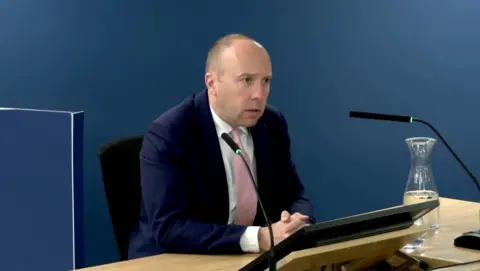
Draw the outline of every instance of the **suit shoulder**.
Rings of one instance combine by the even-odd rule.
[[[264,112],[263,118],[266,123],[273,125],[284,125],[286,122],[284,115],[282,114],[280,110],[275,107],[271,105],[267,105]]]
[[[148,134],[152,134],[165,140],[170,141],[182,138],[184,134],[188,133],[188,128],[193,120],[195,115],[194,100],[195,96],[191,95],[185,99],[185,100],[164,112],[152,121],[148,129]]]

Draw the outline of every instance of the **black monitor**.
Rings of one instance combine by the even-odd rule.
[[[408,228],[413,225],[415,221],[434,209],[439,206],[439,200],[431,200],[425,202],[408,205],[402,205],[338,219],[322,222],[307,226],[298,231],[275,246],[275,262],[283,258],[294,251],[316,247],[384,233]],[[267,251],[239,270],[243,271],[266,270],[269,265],[269,255]]]

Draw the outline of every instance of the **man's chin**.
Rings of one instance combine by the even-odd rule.
[[[249,128],[255,126],[258,121],[258,118],[251,118],[249,119],[244,119],[241,124],[241,126],[243,126]]]
[[[241,126],[247,127],[251,127],[256,125],[258,121],[261,117],[263,113],[263,111],[244,111],[241,117],[240,118]]]

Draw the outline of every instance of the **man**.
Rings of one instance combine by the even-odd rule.
[[[250,176],[240,157],[233,152],[220,136],[227,132],[244,151],[245,159],[250,165],[269,220],[273,221],[274,241],[278,243],[307,224],[315,223],[311,203],[304,197],[304,190],[290,157],[290,143],[286,121],[280,112],[267,105],[272,71],[269,55],[259,43],[244,35],[230,34],[217,41],[208,54],[205,78],[206,90],[190,97],[155,120],[145,135],[140,157],[141,165],[142,208],[138,227],[132,232],[128,258],[135,258],[165,253],[228,254],[265,251],[269,249],[270,243],[268,228],[259,205]]]

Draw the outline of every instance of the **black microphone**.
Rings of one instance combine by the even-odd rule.
[[[449,151],[455,158],[460,164],[465,171],[476,185],[478,190],[480,191],[480,184],[474,175],[470,171],[453,150],[447,142],[435,128],[431,124],[424,120],[409,116],[393,115],[363,112],[354,111],[350,111],[350,117],[355,118],[371,119],[402,122],[408,122],[412,123],[415,122],[419,122],[424,124],[428,126],[440,139],[445,145]],[[454,241],[454,245],[478,250],[478,244],[474,244],[474,241],[466,242],[467,240],[462,238],[466,233],[464,235],[457,237]]]
[[[267,223],[270,237],[269,262],[269,271],[276,271],[276,266],[274,246],[273,230],[272,228],[271,221],[269,220],[259,195],[257,186],[250,168],[242,153],[242,150],[227,133],[223,133],[221,136],[223,140],[227,143],[234,152],[236,154],[240,156],[248,170],[250,177],[252,182],[261,208],[265,219]]]
[[[409,116],[392,115],[386,114],[371,113],[365,112],[354,111],[350,111],[350,117],[355,118],[371,119],[382,120],[392,121],[405,122],[412,122],[413,118]]]
[[[401,122],[410,122],[408,123],[418,122],[422,123],[428,126],[440,139],[445,145],[449,151],[460,164],[475,184],[480,192],[480,184],[479,182],[453,150],[447,142],[435,128],[431,124],[426,121],[410,116],[394,115],[373,113],[353,111],[350,111],[350,117],[355,118],[371,119],[380,120],[392,121]]]

